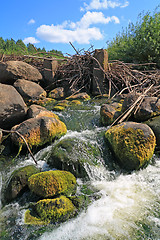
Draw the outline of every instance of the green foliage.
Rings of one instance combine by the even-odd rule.
[[[110,42],[108,44],[108,48],[107,48],[109,55],[110,60],[116,59],[118,60],[122,60],[126,62],[142,63],[149,62],[153,62],[157,63],[157,66],[160,67],[160,57],[159,59],[160,51],[160,12],[158,12],[158,6],[157,8],[152,15],[150,12],[140,14],[136,23],[137,24],[130,23],[127,28],[122,30],[122,32],[117,34],[115,38]]]
[[[63,56],[62,52],[57,50],[52,49],[48,53],[44,47],[41,49],[42,48],[37,48],[32,44],[30,43],[26,46],[22,40],[20,39],[16,41],[15,40],[11,38],[12,39],[8,39],[4,40],[1,36],[0,39],[0,53],[8,55],[13,55],[11,54],[18,55],[35,55],[35,54],[39,56],[53,56],[58,58],[62,58]],[[54,53],[55,55],[55,56],[53,55]]]

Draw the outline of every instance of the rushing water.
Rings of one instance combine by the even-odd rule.
[[[101,151],[100,161],[105,162],[105,167],[103,163],[100,167],[86,167],[90,178],[85,182],[78,178],[79,190],[85,183],[98,194],[99,198],[93,198],[87,209],[83,210],[78,216],[68,221],[57,226],[52,225],[40,227],[34,226],[26,226],[24,223],[24,213],[28,206],[27,200],[27,193],[20,199],[2,208],[0,215],[2,224],[4,231],[4,237],[1,239],[24,239],[29,240],[33,239],[46,240],[122,240],[144,239],[160,240],[160,158],[154,156],[154,161],[145,169],[129,174],[122,172],[114,162],[112,156],[105,143],[103,137],[106,128],[99,126],[99,112],[100,108],[98,104],[95,105],[89,105],[84,108],[72,109],[59,114],[59,118],[66,123],[68,130],[68,134],[62,138],[77,138],[98,145]],[[9,176],[11,171],[20,166],[24,166],[31,163],[32,159],[27,157],[24,159],[17,159],[16,164],[10,164],[0,176],[0,186],[2,182],[6,175]],[[38,162],[39,166],[45,170],[50,169],[46,162],[52,146],[49,146],[38,152],[35,156]]]

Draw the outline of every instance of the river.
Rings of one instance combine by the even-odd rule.
[[[100,110],[100,102],[95,102],[91,104],[87,104],[58,113],[60,118],[67,125],[68,133],[62,138],[76,138],[80,140],[88,141],[93,144],[97,144],[101,153],[98,160],[104,163],[99,167],[93,167],[86,166],[86,171],[88,171],[89,179],[85,181],[81,179],[77,179],[80,191],[82,186],[86,185],[95,191],[98,197],[93,198],[88,207],[84,210],[76,217],[66,222],[59,225],[39,226],[29,226],[24,224],[24,214],[28,206],[28,196],[26,192],[19,200],[7,205],[1,209],[0,213],[2,232],[2,240],[10,239],[37,240],[115,240],[140,240],[145,239],[156,240],[160,240],[160,158],[154,155],[153,160],[147,168],[129,174],[121,170],[117,164],[113,161],[113,157],[105,143],[103,136],[107,128],[100,126],[99,120]],[[9,165],[1,167],[0,184],[2,188],[2,183],[10,174],[16,168],[27,165],[34,162],[30,157],[17,158],[13,163],[10,159]],[[50,169],[46,162],[49,153],[53,145],[58,143],[53,144],[39,151],[35,156],[39,166],[44,170]]]

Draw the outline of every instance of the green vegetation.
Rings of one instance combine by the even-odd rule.
[[[55,50],[51,50],[47,52],[45,48],[43,46],[42,50],[41,48],[37,48],[32,44],[30,43],[26,46],[23,41],[19,39],[20,40],[15,41],[15,40],[11,38],[12,39],[8,39],[4,40],[1,36],[0,38],[0,52],[1,54],[12,55],[12,54],[17,55],[33,55],[38,54],[38,56],[53,56],[53,54],[56,54],[58,58],[59,57],[63,57],[63,55],[61,51]]]
[[[108,48],[107,48],[109,55],[110,60],[121,60],[125,62],[141,63],[152,62],[157,63],[157,66],[160,67],[160,57],[159,59],[160,51],[160,12],[158,11],[160,6],[158,6],[154,12],[154,13],[149,12],[140,14],[136,23],[134,23],[136,24],[130,23],[127,28],[122,30],[122,32],[117,34],[115,38],[110,42],[108,44]]]

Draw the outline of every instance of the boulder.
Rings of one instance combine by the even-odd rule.
[[[20,61],[8,61],[5,63],[0,62],[0,83],[11,84],[11,85],[18,79],[24,79],[35,82],[38,82],[42,81],[42,76],[40,72],[34,67],[24,62]]]
[[[132,117],[135,121],[142,122],[147,120],[155,116],[160,115],[160,99],[156,97],[145,97],[140,105],[138,109],[134,115],[132,115]],[[131,93],[124,99],[124,101],[122,107],[122,111],[125,112],[137,99],[140,95],[141,94]]]
[[[65,96],[65,92],[63,87],[60,87],[56,88],[54,90],[50,91],[49,95],[47,95],[51,98],[58,100],[63,99]]]
[[[18,196],[23,193],[26,188],[28,184],[28,178],[32,175],[37,173],[41,171],[38,169],[33,165],[29,165],[29,166],[22,167],[14,171],[11,175],[5,188],[4,193],[4,201],[6,202],[10,202]]]
[[[47,94],[45,90],[38,84],[37,83],[22,79],[20,79],[16,80],[16,81],[13,86],[14,86],[19,93],[23,98],[25,102],[27,102],[31,99],[39,99],[41,97],[46,97]]]
[[[90,97],[87,93],[83,92],[85,93],[80,93],[72,95],[66,98],[66,99],[71,101],[74,100],[85,100],[83,101],[87,100],[85,101],[90,100]]]
[[[13,86],[11,86],[3,84],[0,83],[0,127],[3,128],[9,128],[21,122],[26,118],[27,108],[26,104],[24,103],[23,99]]]
[[[156,143],[156,139],[154,134],[150,127],[145,124],[132,122],[125,122],[110,128],[106,131],[105,136],[117,160],[124,169],[129,170],[136,170],[147,165],[152,157],[153,155]]]
[[[60,196],[60,197],[53,199],[44,199],[37,202],[35,208],[37,213],[42,221],[44,221],[47,223],[57,223],[63,222],[67,220],[75,215],[76,209],[72,202],[68,198],[64,196]]]
[[[99,159],[101,158],[101,153],[98,147],[98,146],[95,145],[88,142],[85,142],[79,139],[73,138],[65,138],[58,143],[54,145],[52,149],[48,155],[48,158],[47,163],[52,167],[62,170],[70,171],[75,176],[78,178],[87,177],[88,175],[88,167],[86,166],[98,166],[100,163]]]
[[[55,114],[53,112],[46,110],[44,107],[34,104],[32,105],[28,108],[27,114],[28,118],[40,117],[44,117],[44,116],[48,117],[52,117],[58,119],[60,118]]]
[[[28,181],[30,190],[40,197],[46,198],[55,196],[59,194],[63,194],[64,195],[69,196],[75,193],[76,189],[76,179],[72,173],[65,171],[54,170],[56,171],[48,171],[39,173],[31,176]]]
[[[106,126],[111,125],[117,117],[121,114],[122,104],[121,104],[117,102],[113,102],[115,103],[108,104],[104,104],[101,106],[100,113],[100,119],[103,125]]]
[[[39,105],[44,107],[48,109],[48,110],[52,110],[53,109],[53,105],[54,107],[56,103],[56,100],[51,98],[41,97],[40,99],[36,100],[29,100],[29,103],[30,105],[33,104]]]
[[[156,116],[158,117],[155,117],[145,122],[145,124],[147,124],[153,131],[156,137],[156,147],[159,151],[160,149],[160,116]]]
[[[32,118],[25,121],[20,124],[13,127],[12,130],[14,131],[18,131],[25,139],[31,148],[34,146],[36,147],[41,146],[49,142],[51,142],[56,138],[58,138],[65,134],[66,134],[67,130],[66,126],[64,123],[57,119],[52,117],[35,117],[37,118]],[[22,138],[15,133],[12,133],[11,138],[12,142],[16,145],[18,146],[22,145],[26,146]]]

